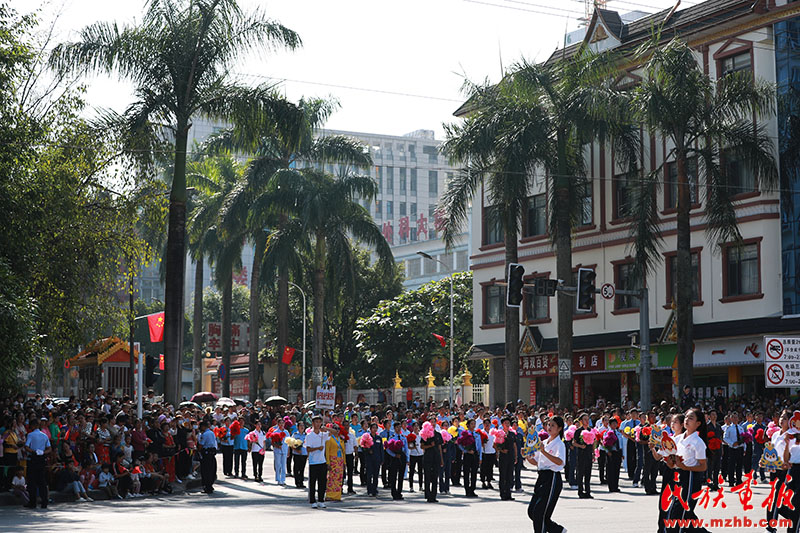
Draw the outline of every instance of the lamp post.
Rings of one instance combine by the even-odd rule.
[[[299,286],[288,280],[288,284],[298,289],[301,293],[303,301],[303,343],[302,350],[303,354],[302,365],[302,369],[301,390],[303,394],[304,403],[308,401],[305,388],[306,362],[306,297],[304,291]]]
[[[440,264],[449,271],[450,283],[450,380],[449,403],[450,410],[453,410],[454,388],[454,359],[453,355],[454,349],[454,304],[453,281],[453,277],[454,271],[441,261],[422,251],[417,251],[416,253],[424,258],[434,261]]]

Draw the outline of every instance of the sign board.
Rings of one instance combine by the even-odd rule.
[[[605,366],[606,370],[625,371],[632,371],[638,369],[640,365],[640,350],[632,347],[625,347],[623,348],[606,350],[606,361]]]
[[[764,358],[765,370],[765,387],[770,388],[793,387],[800,386],[800,337],[764,337],[765,354]]]
[[[558,374],[558,361],[557,354],[538,354],[528,357],[520,357],[520,362],[519,377],[554,376]]]
[[[609,300],[613,299],[615,295],[615,289],[613,285],[609,283],[602,284],[601,291],[600,290],[601,295],[604,299]]]
[[[317,387],[316,396],[316,402],[315,407],[318,409],[333,409],[335,406],[336,388],[335,386],[329,387]]]
[[[249,323],[231,323],[231,353],[240,353],[249,352],[250,348],[250,330]],[[214,353],[218,353],[222,351],[222,322],[208,322],[205,329],[206,335],[206,346],[208,351]]]
[[[573,352],[572,365],[572,369],[574,374],[597,372],[605,370],[605,362],[606,358],[605,353],[602,349],[593,351]]]
[[[571,360],[558,360],[559,379],[570,379],[571,375]]]
[[[529,405],[533,406],[536,405],[537,397],[537,378],[530,379],[529,392],[530,401]]]

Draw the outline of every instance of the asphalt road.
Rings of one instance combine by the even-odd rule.
[[[307,493],[292,486],[280,487],[273,482],[272,458],[268,453],[264,467],[264,484],[220,477],[212,496],[196,491],[178,495],[77,504],[53,504],[46,510],[5,507],[0,510],[0,532],[18,532],[85,531],[154,533],[163,531],[222,532],[232,531],[323,532],[339,529],[348,533],[384,531],[399,532],[456,531],[533,531],[527,510],[535,480],[535,471],[523,471],[524,494],[515,493],[515,501],[500,501],[498,492],[478,489],[479,499],[465,499],[462,488],[455,487],[451,496],[439,495],[439,504],[427,504],[421,492],[405,493],[406,501],[392,502],[387,490],[382,490],[377,500],[366,497],[364,488],[356,487],[359,495],[346,497],[342,502],[329,502],[326,510],[312,510],[307,501]],[[655,532],[658,513],[658,496],[645,496],[642,489],[633,489],[623,471],[620,493],[609,494],[606,487],[599,485],[595,467],[592,488],[594,500],[577,499],[577,492],[568,489],[563,492],[552,518],[573,533],[608,531],[615,533]],[[752,510],[745,512],[737,495],[724,491],[725,508],[697,509],[703,519],[748,519],[755,521],[765,517],[760,503],[767,497],[769,486],[760,484],[753,487]],[[716,532],[765,531],[762,527],[733,526],[708,528]]]

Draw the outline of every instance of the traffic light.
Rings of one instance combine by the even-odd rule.
[[[152,387],[158,377],[153,373],[158,363],[156,357],[146,356],[145,363],[145,374],[144,378],[146,387]]]
[[[557,280],[544,278],[534,278],[534,294],[537,296],[550,297],[555,295],[558,282]]]
[[[578,311],[589,312],[593,309],[595,301],[595,284],[596,274],[594,270],[586,268],[579,268],[578,275],[576,306]]]
[[[524,284],[523,275],[524,277],[524,268],[522,265],[514,263],[510,263],[508,268],[507,283],[507,307],[520,307],[523,300],[522,292]]]

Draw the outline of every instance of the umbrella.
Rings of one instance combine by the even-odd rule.
[[[198,392],[191,397],[190,401],[200,403],[206,402],[210,402],[218,399],[217,395],[211,392]]]
[[[280,396],[271,396],[265,400],[265,404],[269,406],[278,406],[283,405],[288,403],[288,401],[284,398]]]
[[[239,398],[234,398],[234,403],[235,401],[236,405],[243,406],[247,405],[248,402]]]
[[[230,398],[226,397],[222,397],[217,400],[216,405],[217,406],[228,407],[236,405],[236,402]]]
[[[313,408],[315,407],[316,403],[315,401],[310,401],[305,404],[304,403],[304,408],[308,409]]]
[[[202,408],[198,403],[191,401],[184,401],[178,406],[181,407],[189,407]]]

